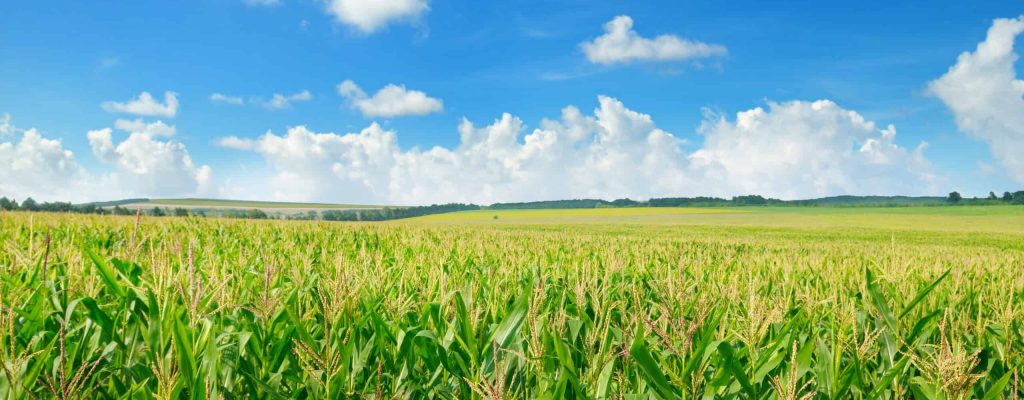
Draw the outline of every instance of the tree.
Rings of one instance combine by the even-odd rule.
[[[1005,191],[1003,195],[1002,200],[1006,202],[1011,202],[1013,199],[1013,194],[1008,191]]]
[[[243,218],[254,219],[267,219],[268,215],[263,211],[259,209],[250,209],[244,213]]]
[[[154,207],[154,208],[150,210],[150,215],[156,217],[161,217],[166,216],[166,213],[159,207]]]
[[[174,215],[178,217],[185,217],[189,216],[189,213],[187,209],[178,207],[180,208],[174,208]]]
[[[21,208],[25,210],[32,211],[38,211],[39,209],[38,203],[33,199],[31,197],[27,197],[22,203]]]
[[[621,199],[617,199],[609,203],[614,207],[634,207],[639,205],[640,203],[636,201],[626,198]]]
[[[952,191],[954,192],[949,193],[947,200],[951,203],[955,203],[953,204],[959,203],[962,199],[962,197],[960,193],[956,191]]]
[[[735,196],[731,199],[735,205],[767,205],[769,200],[759,195],[746,195],[744,196]]]
[[[3,196],[0,200],[0,209],[9,211],[18,209],[18,205],[16,201],[13,200]]]
[[[991,200],[996,200],[998,199],[997,195],[993,192],[990,192],[989,195],[988,199]]]
[[[75,210],[72,204],[68,202],[61,202],[46,202],[42,203],[37,206],[37,210],[41,211],[52,212],[71,212]]]

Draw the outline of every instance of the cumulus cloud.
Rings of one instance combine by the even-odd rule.
[[[244,104],[244,100],[241,97],[224,95],[224,94],[217,92],[210,94],[209,100],[216,103],[221,103],[233,105],[240,105]]]
[[[161,136],[172,136],[175,129],[158,122],[148,124],[141,121],[119,121],[114,125],[118,129],[128,132],[128,137],[115,145],[111,128],[88,131],[87,136],[93,154],[102,161],[113,166],[114,170],[103,176],[103,185],[118,188],[130,195],[161,196],[172,196],[209,193],[212,188],[212,171],[207,165],[196,166],[184,144],[171,140],[160,140]]]
[[[15,132],[15,128],[11,121],[11,117],[9,113],[4,113],[0,118],[0,136],[4,136],[13,134]]]
[[[614,98],[599,96],[599,107],[589,116],[574,107],[565,107],[559,120],[544,120],[529,133],[520,119],[508,114],[481,128],[466,119],[457,127],[461,142],[456,148],[400,149],[396,133],[375,123],[359,132],[343,134],[313,132],[303,126],[290,128],[283,136],[269,132],[255,139],[228,137],[219,142],[222,146],[260,153],[274,173],[264,193],[255,194],[283,200],[324,200],[400,204],[421,204],[456,201],[491,202],[588,197],[637,199],[672,196],[759,194],[789,198],[844,194],[928,192],[936,178],[923,154],[924,144],[911,151],[896,144],[894,127],[879,128],[855,112],[843,109],[831,101],[770,103],[767,110],[759,108],[738,113],[735,121],[716,116],[703,123],[704,147],[688,155],[678,137],[658,128],[650,116],[631,110]]]
[[[721,117],[707,120],[700,129],[705,138],[704,146],[691,155],[692,167],[710,183],[730,186],[732,192],[766,194],[790,199],[845,194],[922,194],[934,191],[937,179],[923,153],[927,145],[922,142],[912,151],[895,144],[896,129],[891,125],[881,129],[856,112],[847,110],[828,100],[811,102],[796,101],[783,103],[769,103],[767,110],[760,107],[738,113],[734,122]]]
[[[343,135],[313,133],[302,126],[293,128],[283,137],[268,133],[254,141],[236,140],[227,139],[220,144],[235,142],[242,145],[237,148],[248,148],[263,155],[268,163],[276,170],[276,174],[269,179],[273,192],[259,195],[285,199],[294,199],[302,197],[317,198],[380,198],[387,194],[389,169],[398,151],[394,132],[384,130],[375,123],[358,133]]]
[[[138,97],[126,102],[116,102],[110,101],[102,103],[101,107],[106,111],[111,112],[132,114],[142,116],[156,116],[172,118],[176,115],[178,108],[177,94],[172,92],[164,92],[164,103],[160,103],[149,92],[141,92]]]
[[[311,92],[307,90],[303,90],[291,95],[284,95],[275,93],[270,100],[262,103],[264,107],[273,110],[279,110],[292,107],[292,103],[311,100],[312,96]]]
[[[174,136],[176,132],[176,128],[172,125],[168,125],[161,121],[157,121],[152,123],[148,123],[141,119],[129,120],[117,119],[114,124],[116,129],[129,132],[140,132],[152,136],[165,136],[167,137]]]
[[[129,197],[214,195],[218,189],[213,186],[211,169],[206,165],[196,167],[184,145],[166,138],[175,136],[175,128],[160,121],[148,122],[141,120],[115,120],[114,127],[129,134],[128,138],[116,144],[113,137],[116,130],[109,128],[90,131],[86,134],[93,155],[113,168],[91,171],[80,164],[72,151],[65,149],[60,139],[47,138],[36,129],[19,129],[11,125],[9,116],[0,119],[10,125],[10,138],[0,137],[0,195],[20,199],[30,197],[45,201],[68,201],[77,202],[107,200]]]
[[[338,91],[341,96],[347,99],[352,107],[358,110],[366,117],[377,117],[418,116],[443,111],[443,102],[439,99],[429,97],[425,92],[414,90],[407,90],[404,85],[389,84],[376,92],[372,97],[368,97],[366,93],[351,80],[346,80],[337,86]]]
[[[252,150],[255,146],[253,140],[249,139],[245,139],[239,138],[235,136],[229,136],[227,137],[221,138],[216,141],[216,145],[221,147],[239,150]]]
[[[581,43],[580,47],[590,62],[600,64],[607,64],[627,63],[638,61],[676,61],[725,55],[728,51],[724,46],[689,40],[673,35],[666,34],[651,38],[641,37],[633,28],[633,19],[625,15],[619,15],[604,25],[604,34],[595,38],[591,41]]]
[[[0,142],[0,195],[22,200],[26,197],[34,197],[38,199],[52,199],[71,200],[80,199],[83,194],[82,187],[86,177],[85,171],[77,162],[72,152],[63,148],[62,141],[43,137],[35,128],[22,131],[20,137],[10,142]]]
[[[989,29],[985,41],[979,43],[975,51],[962,53],[946,74],[929,84],[929,91],[943,101],[953,114],[958,128],[969,135],[987,143],[996,159],[1001,163],[1010,177],[1018,183],[1024,183],[1024,110],[1024,81],[1017,79],[1014,64],[1019,56],[1013,51],[1015,38],[1024,31],[1024,15],[1015,19],[997,19]]]
[[[372,1],[360,0],[327,0],[327,12],[339,22],[354,27],[363,33],[372,33],[386,26],[392,21],[408,21],[417,19],[429,9],[427,0],[376,0]]]

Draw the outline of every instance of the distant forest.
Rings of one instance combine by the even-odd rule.
[[[492,204],[486,209],[560,209],[583,208],[624,207],[721,207],[766,206],[831,207],[891,207],[914,206],[933,206],[957,204],[974,205],[1024,204],[1024,191],[1006,192],[1000,197],[993,192],[986,198],[964,198],[957,192],[952,192],[947,197],[929,196],[920,197],[900,196],[837,196],[803,200],[782,200],[755,195],[737,196],[731,198],[705,197],[681,197],[655,198],[645,201],[639,201],[628,199],[620,199],[609,201],[597,199],[581,199]]]
[[[138,209],[121,207],[126,204],[143,202],[147,199],[129,199],[116,201],[75,204],[68,202],[38,202],[29,197],[21,202],[0,196],[0,211],[31,211],[94,214],[166,216],[219,217],[225,218],[315,220],[336,221],[381,221],[417,217],[427,215],[472,210],[565,209],[646,207],[738,207],[761,206],[804,207],[913,207],[951,205],[994,205],[1007,204],[1024,205],[1024,191],[1006,192],[999,196],[992,192],[986,197],[965,198],[955,191],[945,197],[929,196],[921,197],[899,196],[837,196],[803,200],[783,200],[763,197],[759,195],[735,196],[731,198],[705,197],[683,197],[653,198],[646,201],[619,199],[610,201],[599,199],[577,199],[493,204],[489,206],[455,203],[408,207],[386,207],[378,209],[366,209],[311,211],[286,215],[280,214],[271,214],[259,209],[219,209],[174,207]]]

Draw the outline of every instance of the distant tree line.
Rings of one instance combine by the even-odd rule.
[[[480,205],[455,203],[437,205],[409,207],[388,207],[377,209],[328,210],[319,212],[311,211],[286,215],[270,215],[261,209],[209,209],[201,208],[189,209],[180,207],[172,208],[151,207],[147,208],[130,208],[122,207],[123,202],[92,203],[77,205],[67,202],[49,202],[39,203],[30,197],[19,203],[15,200],[0,196],[0,209],[7,211],[31,211],[112,215],[134,215],[138,213],[155,217],[173,216],[182,217],[214,217],[248,219],[264,219],[279,218],[293,220],[362,221],[377,221],[415,217],[433,214],[482,209]],[[117,204],[112,207],[97,206],[99,204]]]
[[[729,199],[714,197],[695,197],[691,198],[683,197],[653,198],[646,201],[639,201],[626,198],[609,201],[597,199],[580,199],[528,202],[510,203],[496,203],[486,208],[491,209],[560,209],[613,207],[611,208],[634,207],[688,207],[737,206],[780,204],[786,203],[782,200],[767,198],[757,195],[749,195],[745,196],[736,196]]]
[[[934,196],[855,196],[847,195],[801,200],[783,200],[755,195],[734,196],[730,198],[710,197],[678,197],[652,198],[646,201],[639,201],[628,199],[619,199],[611,201],[596,199],[581,199],[491,204],[487,209],[560,209],[616,207],[726,207],[749,206],[788,206],[811,207],[868,207],[934,206],[949,204],[987,205],[1004,204],[1024,204],[1024,190],[1015,192],[1005,192],[1001,197],[990,191],[988,198],[964,198],[956,191],[946,197]]]
[[[135,209],[122,207],[118,205],[111,209],[112,215],[135,215],[137,212],[145,215],[157,217],[172,216],[179,217],[215,217],[245,219],[268,219],[272,217],[264,211],[259,209],[205,209],[201,208],[189,209],[181,207],[167,208],[156,207]]]
[[[1011,204],[1024,205],[1024,191],[1008,192],[1004,192],[1002,196],[998,196],[995,192],[990,192],[987,198],[980,198],[976,197],[972,198],[964,198],[959,192],[955,191],[948,194],[946,202],[954,204]]]
[[[482,207],[474,204],[448,203],[450,204],[396,208],[387,207],[379,209],[330,210],[320,212],[321,219],[329,221],[378,221],[417,217],[426,215],[471,210],[478,210]]]
[[[98,214],[109,214],[108,210],[98,207],[94,204],[78,205],[74,205],[68,202],[46,202],[40,203],[30,197],[27,198],[19,204],[16,200],[5,197],[0,197],[0,209],[8,211],[24,210],[25,211],[63,212]]]
[[[751,206],[780,205],[785,203],[785,201],[772,198],[768,198],[758,195],[745,195],[743,196],[735,196],[730,199],[719,198],[715,197],[700,197],[688,198],[684,197],[672,198],[654,198],[648,201],[651,207],[688,207],[737,206]]]
[[[498,203],[492,204],[487,208],[496,210],[509,209],[565,209],[588,208],[597,208],[611,203],[604,200],[596,199],[571,199],[569,200],[562,200],[544,201],[528,202]]]
[[[945,197],[874,196],[838,196],[804,200],[782,200],[755,195],[735,196],[730,198],[708,197],[679,197],[653,198],[646,201],[637,201],[626,198],[609,201],[598,199],[581,199],[504,203],[496,203],[486,207],[474,204],[455,203],[408,207],[386,207],[378,209],[360,209],[312,211],[287,215],[271,215],[261,209],[249,209],[167,208],[155,207],[140,209],[122,207],[128,200],[100,203],[74,204],[67,202],[38,202],[30,197],[21,202],[5,197],[0,197],[0,210],[11,211],[35,211],[91,214],[134,215],[138,213],[155,217],[170,216],[215,217],[249,219],[271,219],[345,221],[378,221],[417,217],[425,215],[483,209],[499,210],[522,209],[568,209],[642,207],[709,207],[754,206],[853,207],[864,206],[928,206],[948,204],[965,205],[985,205],[1008,204],[1024,205],[1024,190],[1013,192],[1004,192],[1002,197],[991,191],[986,198],[965,198],[956,190]]]
[[[157,217],[168,216],[193,216],[204,217],[209,215],[230,218],[257,219],[266,219],[270,217],[264,211],[257,209],[244,210],[240,209],[207,210],[203,209],[169,208],[154,207],[141,209],[121,207],[124,202],[89,203],[76,205],[69,202],[38,202],[30,197],[26,199],[19,204],[16,200],[5,197],[0,197],[0,210],[11,211],[32,211],[70,213],[109,215],[134,215],[139,212],[144,215]],[[103,204],[118,204],[113,207],[103,206]]]

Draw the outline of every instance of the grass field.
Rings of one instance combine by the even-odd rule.
[[[1024,365],[1024,206],[860,209],[798,208],[471,211],[380,223],[303,222],[4,213],[0,221],[0,398],[500,398],[831,399],[1015,399],[1023,393],[1019,375]]]

